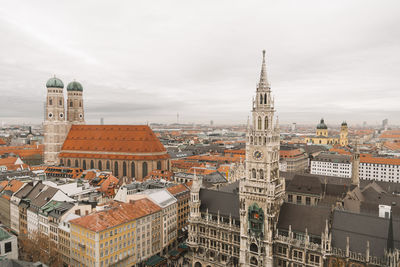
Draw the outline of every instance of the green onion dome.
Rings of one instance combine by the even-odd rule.
[[[328,128],[326,124],[324,123],[324,119],[322,118],[320,122],[317,126],[317,129],[327,129]]]
[[[58,78],[57,79],[54,75],[54,77],[49,79],[46,84],[46,87],[49,88],[64,88],[64,85],[62,81]]]
[[[79,82],[75,81],[71,82],[70,82],[67,87],[67,91],[81,91],[81,92],[83,91],[83,87],[82,86]]]

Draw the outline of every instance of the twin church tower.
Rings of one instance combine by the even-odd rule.
[[[58,155],[72,124],[85,124],[84,116],[83,93],[83,86],[78,82],[74,81],[69,83],[67,87],[67,102],[64,101],[64,84],[60,79],[53,77],[48,80],[46,84],[47,90],[47,97],[45,106],[44,131],[44,163],[47,165],[59,165]],[[66,103],[67,107],[65,110],[65,104]]]

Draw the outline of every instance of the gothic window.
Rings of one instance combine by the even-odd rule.
[[[254,169],[252,169],[252,178],[255,179],[256,179],[256,170]]]
[[[94,169],[94,162],[92,159],[90,162],[90,169]]]
[[[82,167],[85,171],[86,169],[86,160],[83,160]]]
[[[264,137],[264,144],[265,146],[267,142],[267,138],[265,137]]]
[[[79,165],[78,160],[75,160],[75,167],[78,167]]]
[[[118,177],[118,163],[117,160],[114,164],[114,176]]]
[[[250,251],[253,252],[258,253],[258,246],[256,244],[252,243],[251,243],[250,247]]]
[[[260,98],[260,104],[263,104],[263,95],[261,93]]]
[[[70,101],[70,107],[73,107],[73,103],[74,102]]]
[[[133,161],[131,164],[131,177],[134,178],[135,176],[135,164]]]
[[[261,168],[259,172],[260,174],[260,179],[264,179],[264,173],[262,169]]]
[[[59,105],[62,106],[62,100],[59,100]]]
[[[157,161],[157,170],[161,170],[161,161]]]
[[[147,162],[143,162],[142,167],[142,171],[143,175],[142,176],[143,178],[147,176],[148,172],[148,167]]]
[[[126,177],[127,175],[127,167],[126,162],[123,162],[123,176]]]
[[[79,102],[79,107],[82,107],[82,101]]]
[[[251,135],[250,140],[250,144],[253,144],[253,137]]]
[[[262,142],[262,137],[260,135],[259,139],[259,143],[261,146]]]
[[[101,172],[102,168],[102,164],[101,160],[99,160],[98,164],[98,168]]]
[[[251,265],[255,265],[258,266],[258,262],[256,258],[256,256],[255,258],[254,256],[250,258],[250,263]]]
[[[268,103],[267,102],[267,94],[265,94],[264,97],[264,104]]]
[[[264,129],[267,130],[268,128],[268,118],[266,115],[264,122]]]
[[[52,105],[52,99],[50,97],[49,101],[49,105]]]
[[[106,169],[109,170],[110,170],[110,163],[108,160],[106,163]]]
[[[60,163],[61,167],[63,164],[63,160],[61,158]]]
[[[258,130],[261,130],[262,128],[262,123],[260,115],[258,118]]]
[[[67,161],[67,166],[70,167],[71,165],[71,160],[69,158]]]

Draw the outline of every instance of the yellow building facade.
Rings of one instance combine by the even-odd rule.
[[[152,255],[152,242],[151,238],[154,227],[151,227],[153,215],[161,215],[161,208],[157,205],[148,199],[141,199],[130,203],[113,203],[107,210],[94,213],[71,221],[71,266],[91,266],[95,267],[118,266],[130,266],[144,261]]]
[[[347,146],[348,144],[348,127],[346,122],[341,123],[341,127],[340,134],[338,135],[331,136],[328,132],[328,128],[324,121],[323,117],[318,125],[317,124],[316,130],[316,134],[313,136],[306,136],[303,140],[307,143],[315,144],[330,145],[334,145]]]

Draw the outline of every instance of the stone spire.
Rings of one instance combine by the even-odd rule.
[[[260,79],[257,90],[265,90],[269,89],[270,86],[267,77],[266,65],[265,56],[265,50],[263,50],[263,56],[261,72],[260,77]]]
[[[355,146],[355,147],[352,154],[352,175],[351,177],[352,181],[352,185],[354,185],[359,187],[360,184],[359,173],[360,154],[358,145],[358,141],[356,139]]]
[[[390,211],[389,226],[388,230],[387,245],[387,252],[392,253],[394,250],[394,246],[393,229],[393,221],[392,210],[394,205],[393,204]]]

